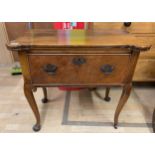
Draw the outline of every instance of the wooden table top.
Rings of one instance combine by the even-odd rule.
[[[141,39],[136,37],[133,35],[121,30],[112,30],[104,29],[94,30],[96,29],[90,30],[39,30],[35,29],[27,32],[21,37],[17,38],[16,40],[12,41],[8,44],[7,45],[8,48],[14,51],[28,50],[50,48],[54,48],[59,47],[63,48],[68,47],[78,47],[87,48],[91,47],[100,48],[108,48],[112,47],[117,48],[131,48],[133,47],[139,50],[143,51],[147,50],[152,46],[145,41]]]

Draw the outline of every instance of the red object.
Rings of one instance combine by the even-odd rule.
[[[77,24],[74,26],[72,26],[71,22],[55,22],[54,21],[53,28],[57,30],[70,29],[84,29],[85,23],[83,22],[74,22]]]
[[[60,89],[58,90],[67,91],[75,91],[83,89],[84,88],[78,87],[68,87],[62,86],[58,88]]]
[[[73,29],[84,29],[84,22],[77,22],[77,24],[74,28],[73,26]]]
[[[53,24],[53,28],[56,29],[63,29],[63,23],[61,22],[56,22]]]

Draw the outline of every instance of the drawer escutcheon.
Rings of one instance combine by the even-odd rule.
[[[77,65],[81,65],[85,63],[86,63],[86,59],[82,57],[76,57],[78,58],[73,58],[73,64]]]
[[[43,69],[45,72],[51,75],[55,75],[58,67],[56,65],[52,64],[48,64],[44,66]]]
[[[106,75],[108,75],[112,73],[114,69],[114,67],[113,66],[109,64],[104,64],[106,65],[101,66],[100,71],[101,69],[101,73],[102,72]]]

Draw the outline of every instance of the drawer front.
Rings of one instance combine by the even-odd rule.
[[[155,59],[155,46],[152,46],[150,50],[146,52],[141,52],[140,55],[140,59]]]
[[[133,33],[145,34],[146,32],[146,34],[149,33],[155,33],[155,22],[132,22],[130,26],[128,28],[128,32]]]
[[[155,33],[155,22],[133,22],[129,25],[125,26],[126,25],[122,22],[94,22],[93,25],[94,28],[99,29],[116,29],[114,30],[119,29],[126,30],[127,32],[134,33],[144,34],[151,33]]]
[[[34,84],[67,84],[90,84],[111,83],[121,83],[125,80],[129,67],[130,59],[128,55],[29,55],[30,70],[31,74],[32,82]]]
[[[140,58],[144,59],[142,58],[146,59],[153,58],[155,58],[155,35],[150,35],[152,34],[148,35],[142,34],[144,35],[140,34],[142,35],[137,35],[137,38],[141,38],[140,39],[145,41],[146,42],[151,45],[151,49],[149,51],[143,52],[140,53]]]
[[[150,81],[155,81],[155,60],[153,59],[139,59],[137,64],[133,79],[135,81],[146,81],[146,82],[148,81],[152,82]]]
[[[124,25],[124,23],[122,22],[93,22],[93,28],[98,29],[123,29]]]

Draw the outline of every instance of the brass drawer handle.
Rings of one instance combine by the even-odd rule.
[[[78,57],[73,59],[73,64],[77,65],[81,65],[85,63],[86,63],[86,59],[82,57]]]
[[[44,66],[43,69],[44,71],[51,75],[55,75],[57,70],[57,66],[53,64],[48,64]]]
[[[106,64],[100,67],[102,68],[100,68],[101,72],[102,72],[106,75],[108,75],[112,73],[114,69],[114,67],[112,65]]]
[[[130,27],[131,26],[131,22],[124,22],[124,26],[126,27]]]

